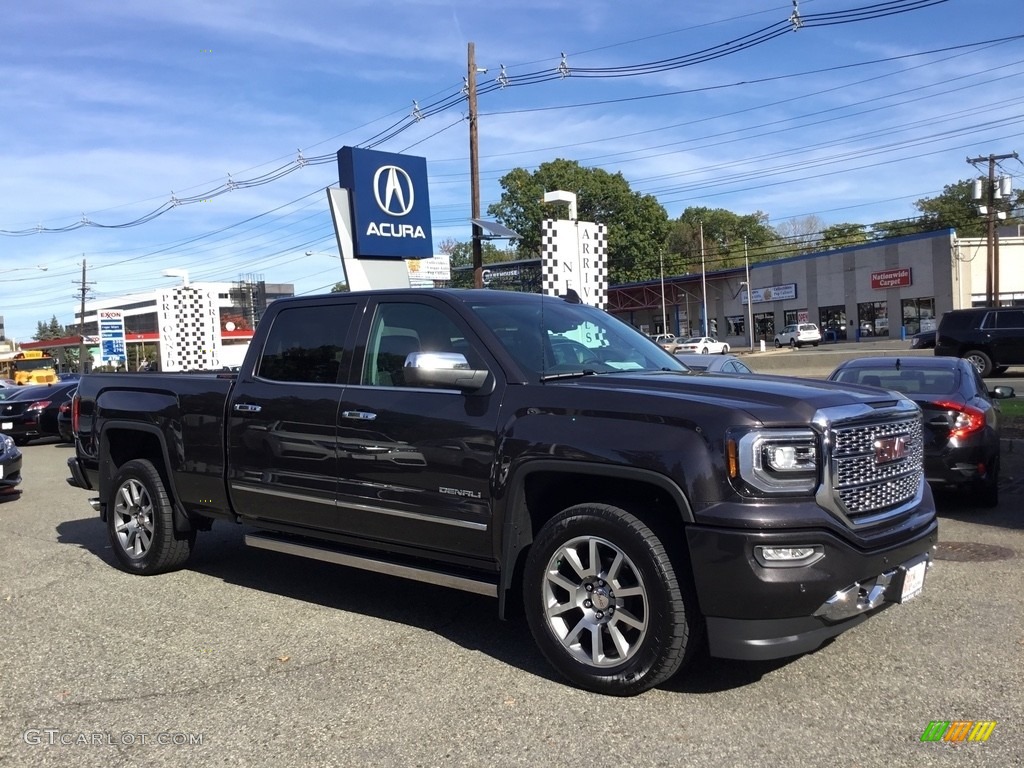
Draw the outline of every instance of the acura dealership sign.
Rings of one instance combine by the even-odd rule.
[[[343,147],[338,153],[340,186],[350,191],[355,258],[430,258],[433,254],[433,248],[425,158],[347,147]]]

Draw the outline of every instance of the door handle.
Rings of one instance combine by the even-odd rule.
[[[342,411],[341,417],[347,419],[365,421],[371,421],[377,419],[377,414],[371,412],[357,411]]]
[[[260,405],[247,403],[235,403],[232,409],[236,412],[245,413],[257,413],[261,412],[262,408]]]

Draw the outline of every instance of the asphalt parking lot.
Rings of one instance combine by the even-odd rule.
[[[815,653],[784,661],[752,664],[700,658],[689,673],[637,698],[615,699],[575,690],[553,677],[522,624],[500,622],[490,599],[243,547],[241,528],[219,524],[202,538],[187,570],[145,579],[115,569],[102,526],[86,502],[88,494],[65,484],[68,445],[44,442],[26,447],[22,499],[0,505],[0,766],[434,766],[695,765],[734,766],[1007,766],[1024,764],[1024,513],[1024,444],[1008,444],[999,509],[975,509],[968,498],[940,498],[942,552],[919,598],[883,612]],[[932,720],[996,721],[987,742],[922,742],[921,736]]]

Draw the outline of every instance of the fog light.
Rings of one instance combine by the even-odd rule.
[[[754,548],[755,559],[764,567],[803,567],[817,562],[824,557],[823,547],[819,545],[795,546],[771,546],[759,545]]]

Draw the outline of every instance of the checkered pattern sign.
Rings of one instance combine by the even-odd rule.
[[[542,224],[542,291],[545,295],[564,296],[567,290],[574,290],[584,303],[604,309],[607,305],[608,285],[607,252],[607,229],[605,225],[588,222],[564,220],[545,220]]]
[[[193,286],[179,286],[173,289],[161,292],[158,314],[162,371],[214,370],[220,368],[219,329],[219,313],[214,292]]]

